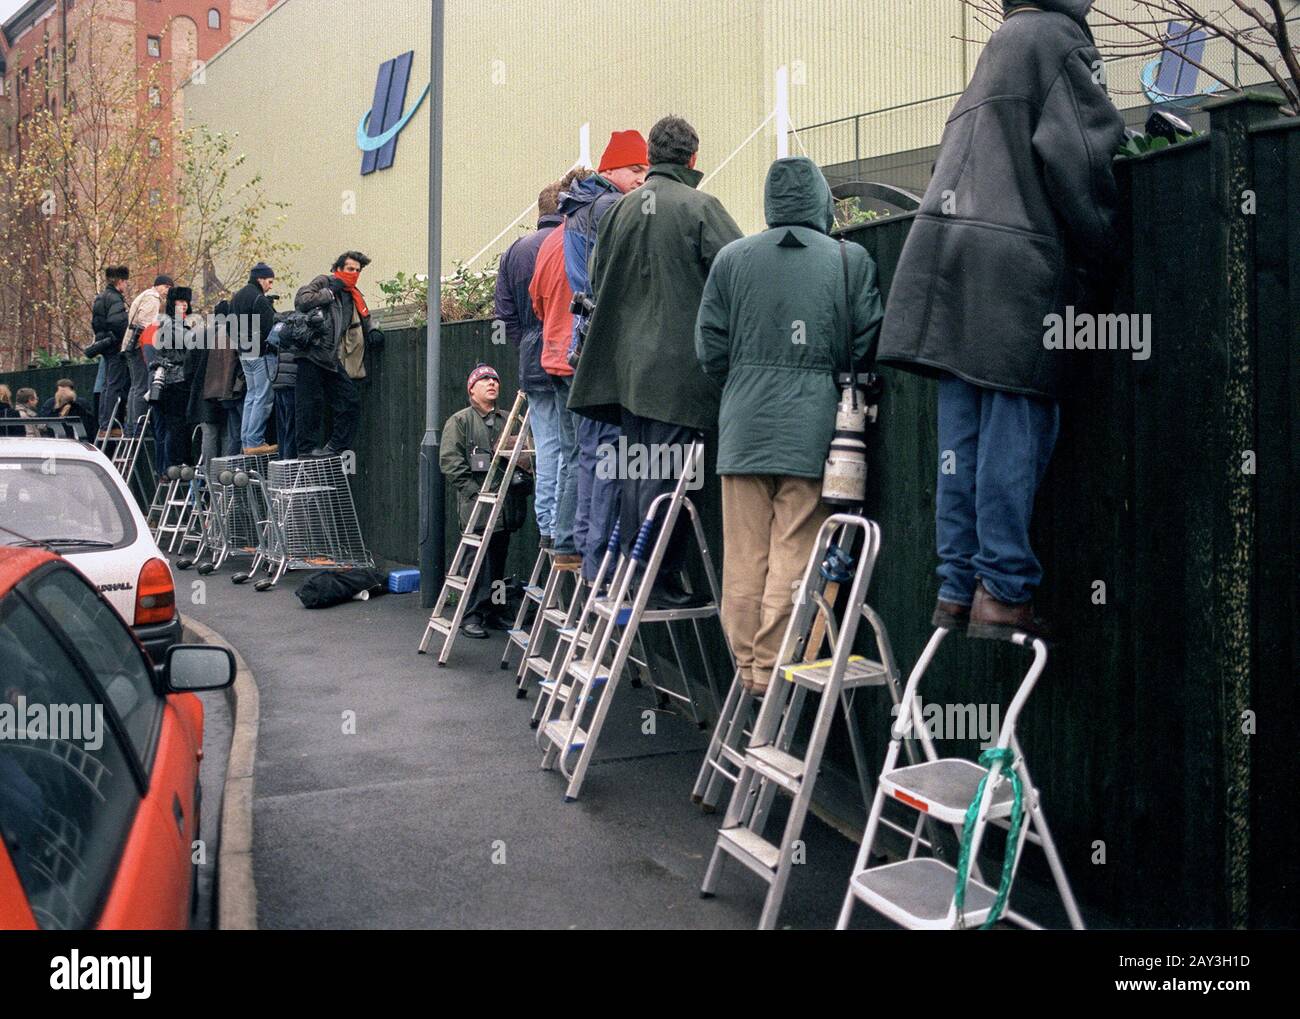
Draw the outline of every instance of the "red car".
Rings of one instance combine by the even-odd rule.
[[[162,665],[154,666],[127,624],[97,590],[63,558],[45,549],[0,547],[0,929],[184,929],[189,925],[193,880],[193,843],[197,839],[203,728],[203,704],[189,691],[222,689],[234,681],[234,657],[224,648],[202,645],[172,645]]]

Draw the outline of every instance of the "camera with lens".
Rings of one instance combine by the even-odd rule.
[[[823,475],[822,500],[833,506],[861,506],[865,498],[867,472],[865,432],[867,424],[876,422],[883,383],[878,375],[868,372],[842,372],[837,374],[836,381],[841,391],[840,401],[836,409],[835,428]]]
[[[573,295],[570,308],[570,313],[578,317],[576,331],[576,342],[573,350],[568,357],[568,364],[576,370],[590,326],[591,319],[596,309],[596,305],[589,295],[584,293],[578,293]]]
[[[166,365],[162,363],[156,363],[152,369],[150,375],[150,384],[146,396],[148,402],[155,403],[159,401],[164,383],[166,372]]]

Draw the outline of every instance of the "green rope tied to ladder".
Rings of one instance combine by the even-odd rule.
[[[979,756],[979,763],[988,769],[980,781],[974,797],[966,813],[958,862],[955,897],[954,901],[959,926],[964,927],[964,903],[971,857],[973,831],[992,766],[997,762],[1002,762],[1002,775],[1010,781],[1013,797],[1009,828],[1000,883],[995,900],[981,929],[990,929],[1000,918],[1010,892],[1016,860],[1020,831],[1024,821],[1023,790],[1020,776],[1013,768],[1015,754],[1010,748],[992,747]]]

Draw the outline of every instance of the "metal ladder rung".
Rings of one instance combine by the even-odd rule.
[[[792,793],[797,793],[801,786],[805,768],[805,762],[771,745],[750,747],[744,756],[744,763],[766,778]]]
[[[544,733],[547,739],[566,753],[585,746],[588,736],[587,732],[580,727],[573,727],[569,720],[556,719],[547,722],[544,728]]]
[[[512,629],[508,631],[508,639],[514,644],[526,650],[529,644],[529,631],[524,629]]]
[[[482,536],[474,534],[463,534],[461,538],[461,544],[476,548],[481,546],[483,542]]]
[[[959,758],[943,758],[889,771],[881,775],[880,784],[885,793],[905,805],[924,812],[941,821],[956,824],[961,824],[987,770],[974,762]],[[1010,816],[1013,794],[1009,781],[1000,781],[994,792],[988,816],[1003,818]]]
[[[448,576],[444,578],[446,586],[462,592],[467,590],[468,584],[468,578],[456,576]]]
[[[949,916],[956,880],[956,869],[932,857],[916,858],[868,869],[855,875],[850,882],[850,889],[855,897],[896,922],[913,929],[947,929],[952,925]],[[996,897],[995,891],[972,876],[968,880],[964,905],[965,922],[968,927],[977,926],[986,919]]]
[[[535,673],[540,676],[545,677],[549,675],[550,659],[544,656],[530,656],[526,658],[525,665],[526,669]]]
[[[431,617],[428,621],[428,626],[433,629],[445,635],[451,633],[451,621],[442,617]]]
[[[780,848],[744,826],[720,829],[718,833],[718,846],[747,867],[770,883],[775,877],[775,873],[780,861]]]
[[[829,680],[834,659],[824,659],[819,661],[786,665],[780,669],[784,679],[812,690],[822,691]],[[858,655],[853,655],[848,659],[841,686],[845,689],[868,685],[884,685],[888,680],[888,672],[882,664]]]
[[[608,675],[597,675],[593,677],[592,672],[608,668],[598,663],[586,661],[577,661],[570,664],[568,675],[579,682],[590,682],[593,686],[601,684],[608,680]]]

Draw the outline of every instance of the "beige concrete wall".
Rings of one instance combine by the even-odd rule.
[[[611,130],[635,127],[645,133],[659,116],[672,111],[690,118],[701,135],[699,166],[708,175],[739,147],[772,107],[776,66],[790,67],[792,122],[799,127],[961,91],[987,35],[960,0],[648,0],[638,5],[602,0],[447,0],[443,265],[446,269],[487,247],[488,259],[521,233],[516,227],[493,245],[488,242],[534,200],[538,190],[577,160],[579,125],[590,123],[592,158],[597,160]],[[394,167],[361,178],[355,126],[370,106],[378,65],[411,48],[415,54],[408,106],[427,83],[429,5],[418,0],[371,0],[345,25],[330,0],[286,0],[207,65],[204,83],[185,87],[189,122],[239,132],[249,170],[261,173],[272,196],[292,202],[285,233],[304,247],[290,268],[299,280],[322,269],[343,248],[357,247],[374,256],[369,282],[425,268],[428,103],[401,134]],[[776,148],[770,124],[709,181],[706,188],[720,197],[746,232],[762,228],[761,181]],[[938,99],[863,120],[857,142],[864,157],[936,144],[953,99]],[[825,164],[854,157],[852,123],[799,133],[810,154]],[[1113,66],[1112,83],[1131,94],[1143,56]],[[1131,0],[1111,0],[1102,7],[1125,7]]]

